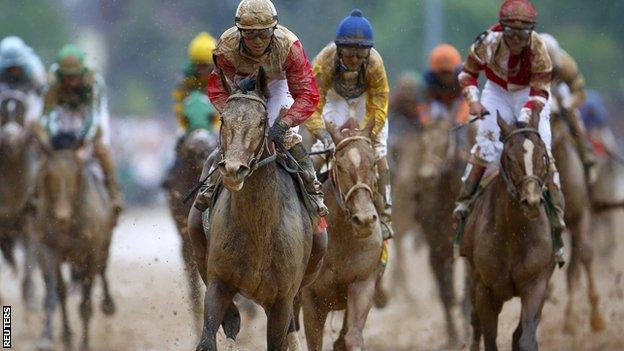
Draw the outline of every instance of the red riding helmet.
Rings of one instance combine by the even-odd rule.
[[[513,21],[519,21],[529,23],[536,23],[537,17],[537,12],[530,0],[505,0],[502,5],[499,12],[499,20],[512,22]]]

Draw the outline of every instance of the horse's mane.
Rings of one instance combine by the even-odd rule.
[[[252,75],[250,75],[241,80],[236,83],[237,89],[241,92],[245,94],[249,92],[254,91],[256,87],[256,77]]]

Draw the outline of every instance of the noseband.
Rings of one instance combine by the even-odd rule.
[[[503,166],[503,162],[501,161],[500,173],[502,177],[507,185],[509,190],[515,198],[519,196],[518,188],[531,181],[535,181],[541,189],[544,185],[544,181],[542,178],[535,175],[526,175],[521,179],[514,183]],[[502,140],[504,145],[514,136],[518,134],[524,133],[535,134],[542,140],[538,130],[530,127],[523,127],[525,128],[520,128],[513,131]],[[546,160],[547,162],[547,168],[550,161],[547,156]]]
[[[330,170],[330,178],[333,184],[334,191],[336,196],[339,200],[339,204],[342,210],[350,217],[350,213],[346,205],[346,204],[356,191],[363,189],[370,194],[371,198],[374,198],[374,192],[368,185],[360,181],[359,181],[348,190],[346,194],[342,192],[336,169],[337,167],[332,166]],[[342,140],[337,144],[332,157],[332,163],[336,166],[336,154],[347,145],[358,140],[362,140],[372,146],[372,141],[370,138],[363,136],[351,136],[353,137],[348,137]]]
[[[269,122],[267,106],[266,102],[261,98],[252,94],[240,93],[236,93],[231,95],[226,99],[226,104],[235,99],[243,99],[252,100],[261,103],[264,109],[264,116],[262,120],[263,128],[263,135],[262,142],[259,144],[252,157],[247,164],[250,170],[248,176],[258,169],[276,160],[276,154],[270,151],[268,145]],[[220,130],[219,137],[219,151],[221,158],[219,165],[224,164],[224,155],[221,146],[222,145],[221,141],[222,135]],[[261,160],[260,158],[265,150],[271,155]],[[223,126],[222,122],[221,126]]]

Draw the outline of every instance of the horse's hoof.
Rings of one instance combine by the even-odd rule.
[[[238,351],[238,349],[236,345],[236,341],[230,338],[227,338],[225,342],[225,350],[228,351]]]
[[[347,351],[346,344],[344,337],[340,337],[334,342],[333,347],[333,351]]]
[[[101,309],[104,314],[108,316],[109,316],[113,315],[116,311],[116,306],[113,300],[111,299],[104,299],[101,304]]]
[[[302,351],[302,349],[298,336],[297,332],[292,332],[287,335],[287,350],[290,351]]]
[[[600,332],[605,330],[606,328],[606,323],[601,313],[597,312],[592,314],[590,321],[592,332]]]
[[[41,351],[46,351],[53,350],[54,348],[54,343],[51,338],[44,337],[39,340],[36,347],[36,350]]]

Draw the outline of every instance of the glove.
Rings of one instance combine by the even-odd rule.
[[[333,139],[329,133],[326,129],[323,128],[316,131],[315,131],[314,135],[317,139],[321,141],[325,149],[330,148],[333,143]]]
[[[282,120],[277,120],[271,127],[269,131],[269,138],[273,141],[275,145],[278,149],[285,150],[284,144],[284,140],[286,132],[291,128],[287,123]]]

